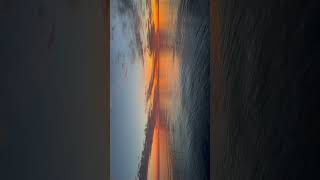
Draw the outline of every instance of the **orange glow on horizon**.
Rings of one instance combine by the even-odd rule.
[[[159,155],[158,157],[159,151],[159,121],[157,121],[156,128],[155,126],[153,137],[152,144],[152,148],[150,158],[151,156],[150,161],[148,169],[148,179],[151,179],[158,180],[159,174],[158,176],[159,170]]]
[[[156,32],[160,31],[159,30],[159,7],[158,0],[151,0],[152,15],[153,15],[152,19],[154,23]]]
[[[148,179],[159,180],[164,180],[171,179],[170,177],[170,173],[171,163],[169,155],[168,138],[167,130],[166,129],[161,127],[160,124],[160,119],[158,119],[154,131],[152,144],[152,148],[150,157],[150,161],[148,169]]]
[[[152,89],[150,98],[147,102],[147,108],[150,109],[154,108],[154,101],[159,101],[159,115],[157,116],[156,123],[152,139],[152,144],[147,177],[150,179],[158,180],[163,179],[170,179],[171,166],[169,140],[169,136],[168,131],[162,121],[167,121],[164,119],[160,119],[160,114],[165,112],[167,108],[171,108],[173,99],[172,99],[174,88],[179,78],[179,60],[173,60],[173,54],[172,49],[160,47],[160,32],[171,31],[169,24],[170,20],[169,5],[169,0],[151,0],[152,12],[152,22],[154,23],[156,32],[156,41],[157,45],[155,51],[155,55],[145,55],[146,59],[144,73],[145,85],[146,93],[148,90],[151,83],[152,85]],[[156,88],[159,88],[159,99],[154,99]],[[154,73],[155,77],[151,77]]]
[[[152,84],[151,96],[147,100],[146,105],[146,109],[147,111],[152,109],[154,104],[154,98],[155,88],[157,87],[158,81],[158,76],[159,72],[158,61],[159,51],[158,53],[159,37],[159,7],[158,0],[151,0],[152,20],[154,24],[156,33],[155,36],[157,46],[155,50],[155,55],[151,55],[147,52],[146,51],[144,55],[145,61],[144,73],[145,87],[145,91],[148,95],[150,89],[149,85],[150,87]]]

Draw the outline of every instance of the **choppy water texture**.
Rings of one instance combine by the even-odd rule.
[[[320,64],[319,57],[319,3],[315,1],[255,1],[250,2],[227,0],[217,0],[212,3],[214,17],[211,20],[213,31],[216,37],[212,37],[214,49],[212,58],[213,64],[213,122],[212,135],[213,153],[212,172],[214,179],[308,179],[318,177],[319,161],[319,140],[317,136],[319,129],[319,71]]]
[[[210,83],[209,79],[210,67],[209,44],[209,0],[195,1],[190,1],[182,0],[177,4],[173,4],[177,9],[176,30],[174,38],[174,44],[173,49],[175,59],[172,60],[178,63],[179,73],[176,85],[176,90],[177,96],[173,96],[174,107],[168,115],[172,118],[169,122],[171,145],[171,155],[173,166],[172,175],[173,179],[209,179],[210,172],[210,145],[209,147],[210,128],[209,124],[210,120],[210,100],[209,96],[210,90]]]

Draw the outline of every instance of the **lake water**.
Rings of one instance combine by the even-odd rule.
[[[189,1],[181,0],[181,1],[170,2],[169,7],[174,18],[170,24],[172,31],[167,33],[167,37],[160,37],[162,41],[166,41],[167,45],[164,51],[160,51],[160,77],[168,78],[167,93],[161,93],[161,83],[160,86],[160,100],[166,99],[162,94],[167,94],[170,103],[165,104],[165,111],[167,122],[169,150],[169,154],[171,164],[170,177],[174,179],[209,179],[210,175],[210,150],[209,141],[210,131],[209,127],[210,115],[210,86],[209,75],[210,71],[209,36],[209,1]],[[162,55],[170,58],[161,58],[161,53],[170,55]],[[166,68],[161,68],[161,64],[165,64]]]
[[[315,83],[319,78],[319,14],[318,10],[320,4],[316,1],[260,1],[242,2],[231,0],[222,1],[217,0],[217,6],[212,10],[216,16],[213,20],[214,25],[215,45],[213,62],[213,74],[214,84],[213,99],[214,103],[213,136],[213,166],[212,171],[214,179],[318,179],[319,155],[319,140],[317,136],[319,127],[319,83]],[[262,8],[247,8],[249,7],[264,7]]]

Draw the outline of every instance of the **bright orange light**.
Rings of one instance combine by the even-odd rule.
[[[147,87],[151,79],[151,75],[153,70],[154,63],[153,62],[153,57],[147,53],[145,53],[144,58],[145,58],[144,67],[144,75],[145,83],[145,87]]]
[[[160,36],[160,32],[170,32],[169,25],[170,19],[169,4],[169,0],[151,0],[152,16],[152,23],[154,23],[156,34],[155,33],[157,45],[154,50],[156,55],[149,55],[146,51],[145,58],[144,75],[146,92],[149,88],[150,84],[152,84],[151,96],[147,102],[147,108],[151,109],[157,107],[153,101],[160,101],[160,106],[159,113],[164,113],[165,106],[166,107],[170,108],[173,103],[172,93],[179,78],[179,64],[180,60],[174,59],[172,49],[160,47]],[[166,118],[159,115],[156,120],[156,125],[152,139],[152,144],[148,170],[148,179],[153,179],[157,180],[162,179],[170,179],[170,171],[171,165],[168,133],[166,127],[162,124],[165,119],[159,119],[162,118]],[[159,99],[154,99],[156,87],[159,88]]]
[[[151,152],[149,165],[148,170],[148,179],[151,179],[158,180],[159,166],[159,155],[158,157],[159,151],[159,122],[157,119],[157,124],[154,130],[153,138],[152,143],[152,147]]]
[[[171,17],[170,16],[169,5],[169,1],[167,0],[159,0],[159,31],[167,31],[169,26],[170,18],[173,18]]]
[[[154,23],[156,32],[160,31],[159,30],[159,7],[158,0],[151,0],[151,5],[153,18],[152,19]]]
[[[159,130],[159,168],[159,175],[160,173],[159,179],[162,180],[173,179],[171,178],[170,177],[170,169],[172,168],[170,163],[172,162],[169,160],[169,156],[168,137],[168,133],[166,129],[160,127]]]

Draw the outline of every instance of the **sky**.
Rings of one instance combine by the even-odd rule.
[[[163,64],[156,65],[160,58],[167,59],[162,57],[172,57],[171,55],[159,56],[160,48],[160,31],[164,35],[167,29],[169,16],[168,7],[168,0],[145,0],[111,0],[110,6],[111,38],[110,46],[111,48],[110,62],[111,74],[111,139],[111,179],[134,179],[138,176],[144,177],[148,168],[149,156],[151,149],[153,138],[152,134],[160,112],[159,112],[157,103],[159,96],[156,95],[157,89],[163,92],[159,86],[158,78],[159,74],[159,66],[163,66]],[[159,12],[159,1],[162,5],[162,12]],[[161,85],[167,84],[162,81]]]
[[[111,179],[135,179],[141,154],[143,148],[144,136],[144,130],[147,120],[145,103],[144,82],[144,73],[143,68],[144,60],[142,51],[146,46],[146,34],[142,27],[145,22],[145,8],[142,1],[136,2],[128,0],[111,0],[110,4],[111,28],[111,43],[110,65],[111,71],[110,77],[111,87],[110,91],[111,103],[111,140]]]

